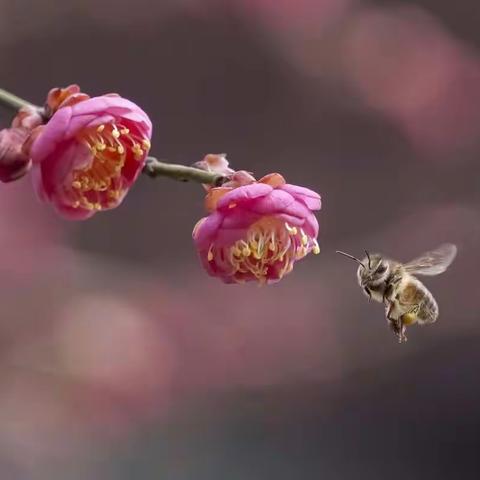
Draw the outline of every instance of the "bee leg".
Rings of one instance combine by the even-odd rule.
[[[402,322],[401,319],[397,319],[392,316],[392,313],[395,306],[395,302],[386,302],[386,317],[388,322],[391,329],[398,338],[400,344],[401,343],[406,340],[405,331],[405,327]]]
[[[411,323],[411,319],[412,315],[416,316],[420,309],[420,304],[416,304],[412,306],[413,307],[404,313],[404,314],[400,316],[401,332],[399,338],[399,342],[401,343],[407,341],[407,338],[405,334],[406,330],[406,326]]]
[[[405,333],[406,331],[406,327],[400,320],[396,319],[389,319],[389,325],[391,329],[396,336],[398,340],[398,343],[403,343],[407,341],[407,338]]]
[[[394,284],[390,283],[385,289],[383,295],[383,300],[384,304],[391,304],[393,303],[394,295],[394,291],[395,287]]]
[[[397,276],[393,275],[387,280],[386,285],[387,283],[387,285],[384,291],[383,296],[383,301],[384,303],[388,302],[392,302],[394,298],[394,292],[402,278]]]
[[[399,330],[398,339],[399,343],[403,343],[407,341],[406,330],[406,326],[403,322],[402,317],[400,317],[399,320]]]
[[[394,302],[386,301],[385,300],[385,304],[386,312],[385,310],[387,320],[392,321],[394,321],[394,318],[392,317],[392,313],[394,306]]]
[[[399,326],[397,321],[393,319],[388,319],[388,322],[391,329],[396,336],[399,336]]]

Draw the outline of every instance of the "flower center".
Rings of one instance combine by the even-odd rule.
[[[320,250],[317,240],[308,236],[304,231],[279,220],[275,218],[267,217],[252,225],[248,230],[245,238],[237,241],[231,246],[218,249],[212,244],[208,253],[208,260],[212,261],[219,258],[226,260],[234,269],[233,276],[239,282],[252,275],[261,283],[265,283],[269,279],[280,279],[292,270],[295,261],[304,257],[311,251],[315,254],[319,254]]]
[[[133,159],[138,162],[142,160],[151,147],[148,139],[132,132],[122,124],[103,124],[95,128],[88,129],[82,133],[81,139],[89,149],[92,155],[92,160],[85,166],[72,171],[70,195],[73,208],[84,208],[90,210],[99,210],[116,206],[121,199],[126,187],[122,175],[122,170],[129,158],[133,155]]]

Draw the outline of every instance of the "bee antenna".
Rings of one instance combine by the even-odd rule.
[[[370,270],[371,268],[371,259],[368,251],[366,249],[365,252],[368,259],[368,266]]]
[[[355,261],[361,265],[364,269],[366,269],[365,265],[357,258],[347,253],[340,251],[336,251],[336,253],[340,254]]]

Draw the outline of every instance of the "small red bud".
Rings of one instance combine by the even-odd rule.
[[[31,165],[31,162],[28,155],[23,152],[22,148],[30,133],[29,129],[21,127],[0,130],[0,181],[5,182],[10,182],[19,179],[27,173]]]

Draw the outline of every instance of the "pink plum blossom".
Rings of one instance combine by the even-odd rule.
[[[320,196],[316,192],[300,186],[287,184],[281,175],[274,173],[261,179],[236,188],[220,187],[211,189],[206,198],[206,206],[210,214],[198,222],[193,232],[193,238],[203,265],[210,275],[218,277],[225,283],[241,283],[249,281],[256,281],[261,284],[275,283],[292,270],[295,262],[303,258],[310,252],[318,254],[320,250],[317,240],[319,225],[313,212],[321,208]]]
[[[15,122],[29,133],[23,137],[23,145],[18,150],[24,159],[31,160],[34,185],[41,200],[52,203],[59,213],[70,219],[87,219],[98,211],[115,208],[119,205],[143,168],[150,146],[152,125],[148,115],[135,104],[115,94],[110,94],[92,98],[81,92],[76,84],[63,89],[55,88],[49,92],[44,110],[44,117],[40,125],[33,123],[31,117],[17,115]]]

